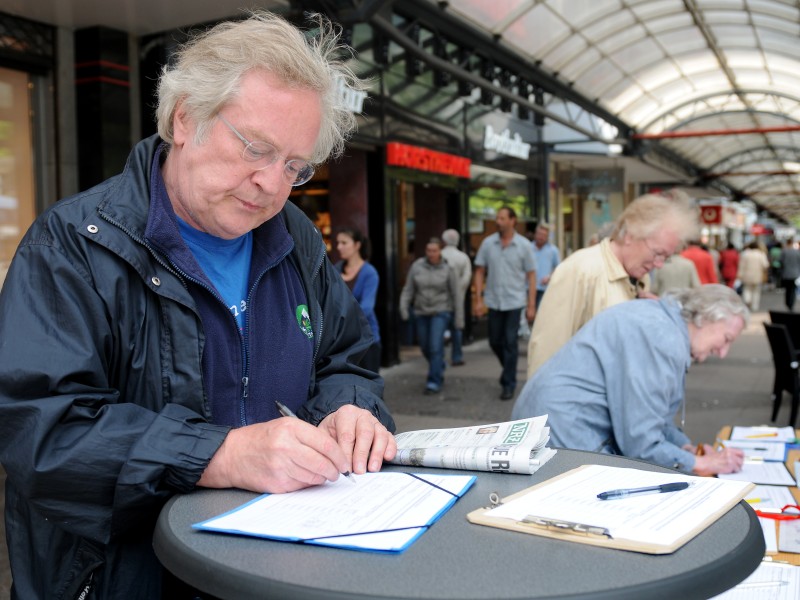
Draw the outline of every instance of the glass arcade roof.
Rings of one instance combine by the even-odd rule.
[[[699,168],[704,178],[750,198],[789,221],[800,218],[800,8],[795,1],[771,0],[457,0],[437,3],[443,10],[483,31],[628,124],[648,148],[657,144]],[[548,98],[549,110],[558,110],[559,98]]]

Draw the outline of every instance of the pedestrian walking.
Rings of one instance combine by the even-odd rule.
[[[688,242],[688,247],[680,253],[683,257],[693,261],[695,264],[701,284],[718,283],[717,270],[714,259],[708,250],[704,249],[700,241],[693,240]]]
[[[412,307],[418,343],[429,365],[424,394],[437,394],[443,385],[445,368],[444,353],[444,332],[453,322],[457,328],[463,328],[464,319],[463,302],[459,301],[458,283],[455,272],[442,257],[442,242],[437,238],[431,238],[425,248],[426,256],[418,259],[411,265],[400,298],[400,312],[402,320],[409,320]]]
[[[472,277],[472,268],[471,261],[468,255],[459,249],[460,235],[455,229],[447,229],[442,234],[442,240],[444,244],[442,251],[443,258],[455,272],[457,276],[459,300],[463,306],[467,291],[470,285]],[[451,329],[451,366],[458,366],[464,365],[463,352],[463,326],[459,328],[452,324]]]
[[[734,288],[735,282],[738,277],[740,255],[734,244],[729,242],[725,250],[720,253],[720,272],[725,284],[729,287]]]
[[[550,242],[550,228],[549,224],[542,222],[536,228],[532,245],[533,252],[536,262],[537,283],[536,288],[536,306],[537,310],[548,285],[553,272],[560,262],[560,252],[557,246]]]
[[[518,335],[521,311],[525,309],[527,321],[533,321],[536,311],[536,264],[530,242],[515,230],[517,221],[516,213],[511,207],[505,206],[497,210],[496,221],[498,231],[483,240],[476,255],[474,279],[475,294],[474,313],[480,317],[488,311],[489,340],[490,346],[502,365],[500,400],[509,400],[513,398],[517,383],[516,378],[518,355]]]
[[[796,298],[796,281],[800,274],[800,250],[797,249],[796,244],[792,239],[785,243],[783,251],[781,255],[782,281],[785,291],[785,304],[788,311],[793,311]]]
[[[758,311],[760,304],[761,290],[765,275],[769,266],[769,262],[765,253],[760,250],[756,242],[751,242],[741,254],[739,260],[739,264],[738,277],[742,284],[742,298],[752,312]]]

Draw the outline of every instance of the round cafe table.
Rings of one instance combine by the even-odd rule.
[[[471,524],[464,515],[487,504],[492,491],[504,497],[586,463],[660,471],[670,470],[637,460],[587,452],[559,449],[557,455],[532,476],[476,472],[475,485],[402,554],[381,554],[290,543],[193,530],[191,525],[232,509],[256,497],[254,493],[235,490],[201,490],[171,499],[162,510],[154,535],[154,550],[165,567],[192,586],[223,599],[407,599],[456,600],[565,598],[603,600],[658,598],[704,599],[723,592],[745,579],[759,564],[766,548],[758,519],[746,502],[741,502],[672,555],[652,555],[598,547]],[[462,474],[466,471],[386,466],[386,470]]]

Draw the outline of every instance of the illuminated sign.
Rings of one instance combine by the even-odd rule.
[[[491,125],[485,126],[484,145],[484,149],[494,151],[501,154],[527,160],[530,154],[531,144],[523,142],[519,133],[514,133],[513,138],[509,130],[505,129],[502,133],[497,134]]]
[[[346,106],[351,112],[359,114],[363,112],[363,104],[368,95],[366,91],[355,90],[349,87],[345,82],[343,78],[339,77],[337,79],[337,90],[343,101]]]
[[[701,207],[701,219],[704,224],[722,224],[722,205],[705,205]]]
[[[395,142],[388,142],[386,148],[386,163],[390,165],[455,176],[465,178],[470,178],[470,172],[471,160],[467,158],[424,148]]]

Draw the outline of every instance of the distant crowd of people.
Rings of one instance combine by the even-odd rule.
[[[684,195],[678,193],[645,195],[630,203],[614,223],[593,243],[561,260],[559,249],[550,241],[550,227],[539,223],[530,241],[517,231],[517,216],[509,206],[497,210],[496,231],[482,240],[474,260],[472,315],[487,318],[489,345],[501,364],[500,400],[511,400],[516,396],[519,322],[532,322],[527,357],[527,382],[513,406],[512,419],[547,414],[554,445],[636,457],[702,475],[739,471],[743,463],[743,453],[735,449],[714,450],[693,445],[675,421],[685,413],[685,374],[690,365],[712,356],[724,357],[749,320],[750,311],[758,309],[761,289],[770,265],[767,254],[754,242],[740,253],[732,243],[716,255],[700,242],[697,210]],[[469,281],[455,265],[469,262],[463,252],[444,259],[441,240],[431,239],[424,256],[411,265],[401,297],[401,315],[405,319],[414,314],[418,341],[429,364],[425,393],[439,393],[444,381],[444,331],[463,327],[464,282]],[[779,256],[782,283],[793,276],[793,260],[800,252],[788,243]],[[453,236],[449,245],[457,245],[460,238]]]

